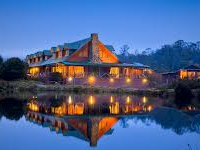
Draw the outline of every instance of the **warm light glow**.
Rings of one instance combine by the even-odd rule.
[[[89,104],[92,105],[94,104],[94,100],[93,96],[90,96],[89,100]]]
[[[119,68],[117,67],[111,67],[110,69],[110,73],[113,77],[118,78],[119,78]]]
[[[69,66],[68,69],[68,76],[79,78],[83,78],[84,76],[84,67],[82,66]]]
[[[71,95],[69,95],[68,102],[70,105],[72,103],[72,99]]]
[[[130,98],[131,97],[127,96],[126,101],[126,103],[130,103]]]
[[[130,77],[129,79],[128,77],[126,80],[126,83],[130,83],[131,81]]]
[[[70,82],[74,79],[71,77],[69,77],[68,80]]]
[[[111,96],[110,99],[110,103],[113,103],[114,99],[113,101],[113,96]]]
[[[112,83],[114,82],[114,79],[112,78],[111,77],[109,81]]]
[[[30,68],[29,71],[31,75],[34,75],[39,73],[39,67],[32,67],[34,68]]]
[[[29,109],[33,111],[39,111],[39,108],[37,104],[31,102],[30,104],[29,102]]]
[[[142,102],[145,103],[147,102],[147,98],[144,96],[143,95]]]
[[[148,108],[147,108],[149,112],[152,110],[152,106],[150,106],[152,105],[148,106]]]
[[[142,80],[143,85],[144,84],[148,82],[149,81],[145,78],[143,79]]]
[[[37,96],[33,96],[33,99],[37,99]]]
[[[88,82],[91,84],[93,84],[95,81],[95,77],[93,76],[89,76],[88,78]]]

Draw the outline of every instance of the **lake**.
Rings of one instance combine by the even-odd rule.
[[[200,113],[198,108],[193,106],[186,106],[174,108],[165,107],[163,98],[147,97],[144,96],[138,97],[130,95],[111,95],[60,93],[39,93],[33,95],[27,96],[26,100],[19,97],[1,97],[0,102],[0,150],[25,150],[46,149],[50,150],[57,149],[71,149],[75,150],[86,149],[99,149],[97,150],[109,149],[122,150],[120,149],[155,150],[200,150]]]

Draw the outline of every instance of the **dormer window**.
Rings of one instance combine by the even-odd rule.
[[[66,50],[62,50],[62,57],[66,56]]]
[[[56,52],[55,53],[56,58],[59,58],[59,52],[58,51]]]

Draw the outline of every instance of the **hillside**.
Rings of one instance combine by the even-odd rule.
[[[149,48],[142,52],[143,53],[129,52],[127,46],[126,47],[125,45],[126,49],[121,48],[121,53],[118,55],[120,59],[126,62],[139,62],[149,66],[153,69],[158,72],[163,72],[174,71],[181,68],[185,67],[191,64],[195,64],[199,65],[200,63],[200,42],[194,43],[188,42],[182,41],[184,40],[180,40],[170,45],[163,45],[160,49],[154,50],[153,50]]]

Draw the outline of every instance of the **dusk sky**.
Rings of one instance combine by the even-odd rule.
[[[138,49],[140,51],[147,48],[158,48],[164,44],[170,44],[177,40],[181,39],[186,41],[195,42],[200,41],[200,0],[31,0],[0,0],[0,55],[6,58],[14,56],[25,58],[26,55],[40,50],[49,49],[53,46],[61,45],[66,42],[71,42],[89,37],[91,33],[99,33],[99,39],[105,44],[112,44],[115,48],[118,51],[122,45],[127,44],[131,47],[131,50]]]

